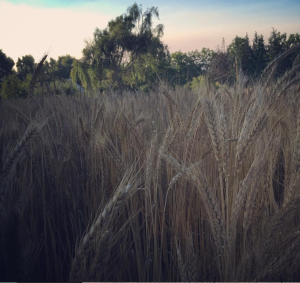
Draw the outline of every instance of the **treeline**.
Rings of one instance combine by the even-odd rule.
[[[26,97],[29,95],[30,83],[31,82],[35,71],[38,65],[32,55],[28,55],[18,58],[15,71],[13,68],[15,64],[13,60],[6,56],[0,49],[0,93],[2,98]],[[44,61],[43,66],[40,72],[35,85],[34,94],[57,93],[64,91],[68,94],[76,93],[76,85],[70,81],[70,74],[75,58],[68,55],[59,57],[57,61],[51,57],[49,61]]]
[[[93,40],[85,41],[86,45],[82,52],[82,58],[78,60],[69,55],[61,56],[56,60],[52,58],[45,62],[37,80],[33,94],[55,93],[66,92],[67,94],[95,92],[102,92],[108,89],[150,91],[154,83],[158,77],[164,78],[173,86],[179,85],[195,90],[203,80],[203,76],[209,73],[210,77],[216,85],[223,84],[230,84],[236,81],[241,71],[251,78],[258,78],[269,63],[275,58],[293,46],[300,43],[300,33],[285,35],[273,28],[267,41],[255,31],[254,37],[251,42],[247,33],[245,37],[235,37],[229,46],[225,45],[224,38],[221,47],[214,51],[204,47],[201,51],[196,50],[185,53],[178,51],[170,54],[168,47],[161,40],[165,27],[161,24],[153,28],[153,17],[159,17],[158,9],[153,7],[143,12],[142,7],[135,4],[128,8],[126,13],[109,22],[107,28],[103,30],[96,28]],[[17,59],[16,70],[12,69],[16,63],[0,49],[0,93],[2,98],[19,97],[25,97],[29,95],[29,85],[37,64],[32,55],[27,55]],[[288,55],[284,61],[280,63],[275,76],[281,76],[290,68],[299,52]]]

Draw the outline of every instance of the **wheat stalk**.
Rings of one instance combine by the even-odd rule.
[[[34,136],[36,134],[40,131],[43,127],[54,115],[52,115],[40,122],[34,121],[28,126],[25,132],[21,138],[16,144],[14,148],[10,153],[6,159],[3,166],[2,173],[0,179],[1,186],[0,189],[0,207],[2,207],[4,200],[4,198],[8,188],[8,185],[10,181],[14,175],[14,173],[12,169],[14,165],[15,165],[21,154],[21,153],[29,142]]]
[[[92,261],[90,269],[89,269],[87,277],[89,281],[101,281],[102,269],[103,265],[107,263],[110,256],[110,252],[114,236],[111,230],[107,230],[100,236],[99,241],[97,244],[98,247],[95,252],[96,254]]]
[[[188,282],[196,282],[197,280],[198,273],[197,260],[195,250],[194,248],[192,234],[190,234],[187,239],[186,250],[186,259],[185,263],[187,272],[188,280]]]
[[[104,208],[102,212],[96,220],[92,226],[83,238],[80,243],[76,251],[75,256],[72,263],[70,274],[70,280],[75,282],[76,281],[81,281],[82,277],[83,268],[88,258],[91,254],[93,245],[99,240],[104,233],[109,230],[108,226],[113,217],[118,213],[127,197],[133,190],[133,185],[129,184],[125,186],[123,184],[128,181],[128,174],[125,174],[121,183],[114,195]],[[95,262],[99,262],[98,258]],[[105,254],[109,253],[106,250]]]
[[[221,148],[221,144],[219,136],[219,124],[216,118],[216,113],[215,106],[211,101],[206,99],[204,102],[205,108],[206,120],[212,144],[215,155],[215,157],[219,165],[220,166],[221,166],[222,160],[222,156],[221,152],[222,152]]]
[[[164,90],[163,88],[162,93],[167,100],[168,108],[170,112],[170,123],[173,124],[173,128],[174,127],[173,120],[174,116],[173,115],[173,106],[178,116],[179,122],[180,127],[184,124],[183,121],[182,115],[181,114],[180,109],[178,105],[165,88]]]
[[[236,161],[236,169],[237,173],[240,172],[247,150],[249,147],[255,140],[258,136],[258,135],[264,128],[267,123],[268,119],[268,117],[266,113],[257,118],[256,120],[253,124],[251,128],[249,130],[246,137],[242,137],[244,136],[242,133],[239,139],[237,144]],[[246,132],[248,125],[246,122],[245,125],[242,131],[242,132]]]
[[[282,249],[278,249],[278,247],[275,248],[275,251],[277,251],[277,255],[275,256],[264,266],[263,271],[262,270],[253,281],[264,281],[274,277],[280,275],[283,270],[290,264],[292,259],[295,262],[299,263],[299,257],[295,256],[299,251],[300,249],[300,231],[297,231],[289,237],[291,238],[287,240],[286,239],[284,247]]]
[[[282,60],[295,51],[297,51],[300,47],[300,45],[296,45],[288,49],[280,55],[272,60],[265,69],[261,75],[261,78],[264,82],[264,86],[263,90],[264,90],[268,87],[278,65]]]
[[[187,271],[183,258],[181,251],[180,242],[179,244],[176,236],[175,239],[177,255],[177,261],[178,267],[180,274],[180,275],[182,282],[188,282],[189,280],[188,281]]]
[[[235,243],[237,230],[236,229],[238,218],[241,212],[243,207],[246,200],[246,196],[249,189],[252,185],[256,187],[258,186],[260,180],[259,176],[263,176],[259,173],[262,172],[265,167],[267,163],[266,158],[260,156],[255,159],[252,164],[247,174],[242,183],[237,195],[234,205],[231,210],[232,212],[230,219],[229,237],[228,241],[229,249],[228,247],[229,252],[228,255],[230,261],[233,261],[233,257],[235,250]],[[245,211],[246,215],[249,214]]]
[[[48,55],[46,55],[48,54],[44,55],[42,59],[40,61],[37,66],[30,82],[29,89],[29,93],[32,97],[34,89],[34,88],[37,81],[37,79],[41,71],[43,64],[46,59]]]

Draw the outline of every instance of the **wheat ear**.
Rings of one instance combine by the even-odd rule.
[[[162,92],[166,99],[167,99],[167,103],[169,107],[170,115],[170,123],[173,123],[173,106],[178,115],[179,123],[181,127],[183,124],[183,120],[182,116],[180,112],[180,109],[178,105],[168,92],[167,90],[163,90]]]
[[[104,209],[90,229],[87,233],[83,238],[77,249],[75,256],[72,263],[70,274],[70,281],[81,281],[84,270],[83,268],[87,260],[91,253],[92,248],[95,243],[102,235],[108,231],[108,226],[113,216],[117,214],[132,189],[132,185],[130,184],[126,186],[120,185],[116,192],[112,198],[107,204]],[[123,179],[128,177],[127,176],[125,176]]]
[[[221,144],[219,136],[219,132],[218,130],[219,126],[218,122],[216,118],[216,111],[215,106],[211,101],[206,99],[204,103],[206,121],[210,136],[215,156],[216,160],[221,168],[222,157],[221,150]]]
[[[100,135],[97,131],[94,131],[94,134],[96,138],[96,141],[99,142],[99,143],[103,149],[105,149],[108,154],[113,162],[117,170],[119,176],[121,176],[124,174],[125,170],[125,166],[124,166],[122,158],[117,149],[108,137],[104,134]]]
[[[298,72],[300,68],[300,64],[293,64],[292,69],[288,71],[281,77],[274,90],[274,93],[277,90],[281,90],[279,89],[284,88],[285,85],[292,76]]]
[[[283,228],[285,224],[290,219],[294,216],[297,212],[299,208],[300,194],[297,194],[294,198],[281,209],[279,213],[274,215],[270,220],[271,228],[270,232],[265,244],[266,248],[266,252],[264,256],[266,260],[268,258],[270,254],[274,249],[276,241],[277,238],[280,238],[285,231]],[[300,186],[299,185],[299,179],[297,184],[294,185]],[[272,235],[277,235],[277,237],[275,237]]]
[[[208,217],[210,220],[210,224],[216,245],[219,249],[223,245],[225,238],[225,229],[223,221],[221,215],[221,211],[215,196],[209,186],[207,181],[205,177],[200,170],[192,170],[180,164],[175,158],[164,153],[160,151],[160,154],[165,160],[170,162],[174,167],[185,175],[195,186],[200,194],[200,195],[203,200]],[[196,171],[198,177],[191,172]]]
[[[264,270],[253,280],[253,282],[258,281],[266,281],[270,278],[268,277],[274,278],[274,276],[278,276],[291,262],[294,263],[299,264],[299,257],[295,255],[299,252],[300,248],[300,231],[297,231],[289,237],[290,238],[285,241],[284,247],[282,249],[278,249],[278,246],[274,247],[274,250],[277,251],[277,255],[273,257],[272,258],[265,266]]]
[[[276,98],[276,100],[280,97],[286,94],[290,88],[300,82],[300,75],[297,75],[296,77],[291,80],[283,87],[279,93]]]
[[[262,80],[265,81],[263,89],[264,91],[269,85],[271,80],[274,75],[276,69],[279,63],[280,62],[290,54],[299,49],[300,47],[300,45],[297,45],[290,48],[277,57],[273,59],[274,60],[270,62],[261,75]]]
[[[15,110],[26,123],[30,123],[30,119],[18,108],[12,104],[7,102],[5,103],[11,108]]]
[[[259,132],[262,131],[266,124],[267,124],[268,118],[267,114],[265,113],[258,118],[249,131],[246,137],[242,134],[238,140],[236,158],[236,170],[238,173],[241,169],[242,164],[246,154],[247,150],[249,147],[254,141],[258,136]],[[247,124],[244,127],[243,132],[246,132]]]
[[[193,242],[192,234],[190,233],[189,237],[187,238],[186,253],[186,259],[185,263],[188,277],[188,282],[193,282],[197,281],[198,272],[196,255],[194,247]]]
[[[99,247],[96,252],[96,254],[92,261],[90,271],[89,269],[88,276],[88,280],[91,281],[98,282],[96,281],[101,281],[101,268],[108,260],[110,256],[110,252],[113,240],[113,236],[114,236],[111,230],[106,230],[102,235],[97,244]]]
[[[294,192],[297,187],[295,186],[299,181],[300,175],[299,177],[300,161],[300,111],[299,111],[297,119],[296,134],[294,147],[294,151],[292,163],[293,167],[293,173],[292,177],[293,177],[292,181],[293,183],[289,187],[284,193],[284,201],[282,207],[285,208],[291,199],[294,194]]]
[[[39,75],[44,62],[46,59],[48,55],[46,54],[40,61],[37,66],[34,73],[32,78],[30,82],[29,89],[29,94],[32,95],[33,93],[34,88],[37,81],[37,79]]]
[[[53,116],[54,115],[52,115],[40,122],[39,123],[35,121],[28,126],[25,132],[22,137],[8,156],[5,162],[4,163],[2,173],[0,178],[0,182],[2,186],[0,188],[0,206],[1,208],[4,200],[4,198],[5,194],[8,188],[9,179],[10,180],[11,180],[13,175],[13,171],[12,168],[17,161],[22,151],[33,137]]]
[[[248,190],[252,185],[256,187],[259,184],[260,178],[257,177],[263,175],[260,174],[267,163],[265,158],[263,156],[257,158],[253,162],[245,178],[242,183],[241,187],[238,192],[234,205],[230,219],[229,237],[228,241],[229,249],[229,253],[228,255],[231,261],[235,250],[236,229],[238,218],[246,201],[246,197]]]
[[[226,124],[226,122],[224,114],[222,114],[220,118],[220,139],[221,143],[222,153],[223,163],[222,161],[223,171],[225,176],[226,182],[228,178],[229,154],[228,143],[228,132]]]

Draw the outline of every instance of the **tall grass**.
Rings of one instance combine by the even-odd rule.
[[[7,281],[246,281],[299,280],[300,242],[299,210],[300,202],[300,101],[298,64],[278,82],[270,79],[276,63],[272,62],[260,82],[251,83],[241,75],[237,84],[230,88],[215,88],[208,83],[196,93],[181,89],[172,90],[166,83],[161,82],[149,96],[126,93],[119,97],[116,93],[100,96],[81,97],[61,95],[55,96],[33,97],[29,100],[2,101],[0,107],[0,140],[1,172],[0,203],[1,209],[0,278]]]

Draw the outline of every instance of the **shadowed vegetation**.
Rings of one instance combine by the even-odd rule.
[[[183,88],[172,89],[167,83],[159,82],[149,95],[139,95],[128,92],[120,96],[115,92],[87,97],[60,95],[1,101],[0,108],[0,247],[1,279],[8,281],[229,281],[280,281],[297,280],[299,276],[300,224],[299,220],[300,190],[300,121],[299,60],[295,60],[292,68],[279,79],[273,79],[278,66],[293,50],[283,54],[268,65],[258,82],[253,83],[239,73],[239,81],[231,87],[216,88],[207,78],[195,93]]]

